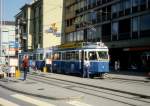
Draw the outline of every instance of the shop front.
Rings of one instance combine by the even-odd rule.
[[[113,70],[115,65],[115,61],[119,61],[120,63],[120,70],[128,70],[143,71],[149,71],[150,69],[150,47],[138,47],[134,48],[116,48],[112,49],[114,48],[110,49],[109,55],[110,53],[110,65],[112,66],[110,66],[112,69]]]

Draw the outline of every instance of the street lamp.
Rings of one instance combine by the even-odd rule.
[[[1,40],[2,36],[2,23],[3,25],[2,19],[3,13],[2,15],[3,10],[3,7],[2,2],[3,4],[2,0],[0,0],[0,57],[2,54],[2,38]]]

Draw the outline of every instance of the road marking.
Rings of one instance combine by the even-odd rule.
[[[39,106],[56,106],[52,104],[51,104],[47,102],[45,102],[31,98],[32,97],[28,97],[24,95],[18,94],[13,94],[15,95],[10,95],[13,97],[26,102]]]
[[[79,101],[70,101],[66,103],[73,105],[74,106],[93,106]]]
[[[19,106],[19,105],[11,102],[2,98],[0,98],[0,106]]]

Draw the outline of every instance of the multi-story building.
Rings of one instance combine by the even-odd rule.
[[[15,56],[15,54],[17,50],[18,46],[18,44],[15,40],[15,22],[9,21],[3,21],[2,23],[1,30],[1,35],[0,33],[1,38],[0,40],[1,46],[0,44],[1,48],[0,53],[1,55],[0,56],[2,57]]]
[[[15,41],[15,22],[11,21],[3,21],[1,22],[0,33],[0,64],[4,64],[9,63],[10,58],[12,58],[16,57],[16,53],[18,50],[18,42]]]
[[[29,4],[25,4],[21,9],[21,11],[15,16],[16,20],[16,41],[19,42],[20,46],[20,50],[21,50],[25,51],[30,50],[32,49],[32,45],[31,40],[32,42],[32,36],[30,32],[30,27],[31,29],[30,23],[31,7]]]
[[[131,68],[144,70],[143,69],[143,67],[146,68],[150,67],[150,20],[149,22],[150,16],[150,0],[65,0],[64,5],[64,13],[63,20],[65,21],[63,25],[63,30],[62,41],[63,43],[76,42],[90,42],[97,42],[101,41],[105,43],[109,48],[111,61],[110,62],[112,66],[114,65],[114,61],[119,60],[120,62],[121,69],[127,69]]]
[[[17,29],[21,30],[20,31],[16,31],[20,36],[19,38],[21,39],[22,49],[24,49],[24,51],[37,49],[38,48],[44,48],[51,47],[57,45],[59,45],[61,42],[61,36],[59,35],[63,34],[61,32],[62,16],[62,12],[63,0],[55,0],[57,1],[51,0],[32,0],[34,1],[30,4],[25,4],[21,9],[20,14],[19,12],[16,16],[16,23]]]

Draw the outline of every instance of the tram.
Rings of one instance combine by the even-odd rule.
[[[51,63],[52,59],[51,61],[52,55],[52,48],[48,48],[44,49],[42,48],[41,48],[37,49],[37,50],[33,52],[33,59],[35,63],[36,68],[39,70],[43,70],[43,68],[47,66],[48,67],[50,67],[52,62]]]
[[[58,46],[53,49],[53,53],[52,68],[54,73],[71,74],[76,74],[82,76],[83,72],[83,63],[85,58],[87,58],[90,62],[90,69],[89,74],[92,78],[96,75],[98,75],[103,76],[105,72],[106,73],[109,72],[109,57],[108,50],[107,46],[106,46],[101,42],[92,43],[90,42],[84,42],[86,43],[81,43],[67,44]]]
[[[24,56],[27,55],[29,60],[29,67],[35,70],[41,70],[42,71],[44,67],[47,67],[48,68],[48,72],[51,68],[50,69],[52,61],[51,59],[52,57],[52,48],[48,48],[44,49],[42,48],[38,48],[38,49],[32,52],[23,52],[18,54],[19,62],[19,69],[21,69],[21,66]]]

